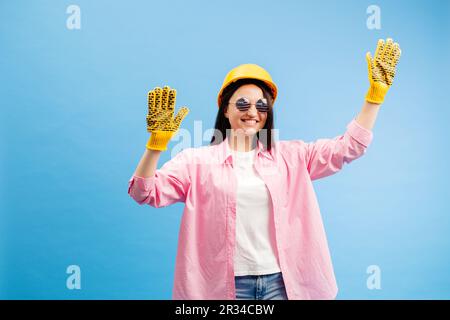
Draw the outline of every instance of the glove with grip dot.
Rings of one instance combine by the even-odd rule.
[[[148,93],[147,131],[151,133],[151,135],[146,145],[147,149],[158,150],[167,150],[167,145],[171,138],[178,130],[182,121],[190,110],[186,107],[181,107],[176,116],[174,118],[174,113],[176,97],[176,90],[172,89],[168,86],[164,86],[164,88],[156,87]]]
[[[401,51],[398,43],[394,43],[392,39],[389,38],[385,41],[381,39],[378,41],[376,50],[373,59],[369,51],[366,55],[366,58],[368,66],[368,76],[370,84],[370,87],[366,95],[366,101],[373,103],[380,104],[384,101],[384,97],[392,84],[396,71],[396,66],[399,60],[401,53]]]

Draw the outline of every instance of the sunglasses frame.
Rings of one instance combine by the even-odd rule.
[[[246,98],[239,98],[237,101],[233,102],[229,102],[229,104],[234,104],[238,110],[244,112],[249,110],[252,105],[256,105],[255,106],[258,112],[263,112],[265,113],[269,111],[270,109],[270,107],[268,103],[267,102],[265,103],[266,107],[262,107],[258,108],[258,103],[260,102],[264,103],[263,99],[259,99],[256,103],[252,104],[249,102],[245,102],[245,107],[241,106],[238,105],[243,102],[245,101],[241,101]],[[264,100],[266,100],[265,97]]]

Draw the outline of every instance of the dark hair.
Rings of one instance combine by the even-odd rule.
[[[219,108],[215,123],[215,133],[212,137],[210,145],[215,145],[221,143],[225,138],[228,130],[232,128],[228,118],[226,118],[224,113],[227,109],[230,98],[239,87],[246,84],[253,84],[262,89],[264,98],[268,100],[267,101],[270,107],[267,113],[267,118],[264,126],[260,131],[256,133],[256,137],[264,146],[269,151],[271,150],[272,142],[272,129],[274,128],[273,99],[270,88],[261,80],[253,79],[241,79],[232,83],[226,87],[222,94],[221,104]],[[216,134],[220,132],[222,136],[216,142]],[[264,136],[260,136],[261,130],[264,134]]]

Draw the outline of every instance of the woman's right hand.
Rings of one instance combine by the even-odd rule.
[[[164,88],[156,87],[148,93],[147,131],[151,133],[151,135],[146,145],[147,149],[156,150],[166,150],[169,142],[172,137],[178,130],[183,119],[184,119],[190,110],[186,107],[181,107],[176,116],[174,118],[174,112],[176,97],[176,90],[172,89],[168,86],[164,86]]]

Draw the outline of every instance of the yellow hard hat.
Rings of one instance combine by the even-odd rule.
[[[220,107],[222,96],[224,89],[234,82],[241,79],[255,79],[263,81],[270,89],[273,97],[273,101],[275,101],[277,94],[277,88],[270,75],[267,71],[258,65],[254,64],[243,64],[234,68],[230,71],[226,75],[221,88],[218,95],[218,106]]]

